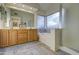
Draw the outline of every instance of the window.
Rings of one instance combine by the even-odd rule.
[[[37,28],[39,29],[44,28],[44,16],[38,16],[37,19]]]
[[[56,13],[48,16],[47,17],[47,27],[50,28],[59,28],[60,21],[59,20],[59,12]]]
[[[46,22],[47,19],[45,19],[45,16],[38,16],[37,19],[37,27],[40,33],[46,33],[50,32],[49,29],[46,28],[47,25]],[[47,17],[46,16],[46,18],[47,18]]]
[[[64,22],[64,9],[62,9],[62,14],[61,14],[62,15],[61,18],[60,18],[60,12],[57,12],[53,14],[48,16],[38,16],[38,18],[37,18],[37,27],[41,32],[50,32],[50,28],[54,28],[55,29],[55,28],[62,28],[63,27],[63,22]],[[60,19],[61,19],[61,20]]]

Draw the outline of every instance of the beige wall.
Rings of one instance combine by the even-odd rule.
[[[75,49],[79,50],[79,4],[73,4],[69,7],[71,8],[67,8],[64,10],[66,10],[64,24],[64,30],[63,28],[62,34],[63,46],[69,47]]]
[[[51,30],[51,32],[49,33],[39,33],[39,41],[40,41],[48,46],[51,50],[55,51],[55,30]]]
[[[60,45],[60,42],[59,44],[61,37],[61,29],[52,29],[51,28],[50,33],[39,33],[39,41],[40,41],[48,46],[51,50],[56,51],[59,49]]]

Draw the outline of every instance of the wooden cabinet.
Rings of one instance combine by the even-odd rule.
[[[24,29],[20,29],[19,31],[18,29],[18,37],[17,42],[18,44],[27,42],[28,40],[28,30]]]
[[[1,39],[2,41],[1,36],[1,29],[0,32],[0,48],[1,46],[1,42],[2,44]]]
[[[8,30],[4,29],[2,30],[0,30],[0,47],[3,47],[8,46],[8,41],[9,37],[8,34]]]
[[[28,32],[28,41],[33,41],[33,33],[32,29],[29,29]]]
[[[37,31],[37,29],[33,29],[33,40],[36,41],[39,39]]]
[[[35,29],[29,29],[28,32],[28,41],[37,41],[38,39],[37,30]]]
[[[13,45],[17,44],[17,30],[12,30],[14,29],[8,31],[10,32],[8,33],[9,37],[8,41],[8,45]]]
[[[0,32],[0,47],[4,47],[13,45],[18,44],[25,43],[31,41],[37,41],[38,39],[37,30],[35,29],[1,29]]]

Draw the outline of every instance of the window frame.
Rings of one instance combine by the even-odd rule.
[[[60,11],[58,11],[56,12],[51,14],[46,17],[50,16],[55,15],[53,14],[59,13],[59,23],[60,21]],[[49,28],[48,23],[48,18],[47,21],[47,28]],[[54,30],[56,28],[55,26]],[[59,28],[58,26],[57,28]]]

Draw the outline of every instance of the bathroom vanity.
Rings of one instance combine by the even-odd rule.
[[[5,5],[1,5],[0,8],[0,47],[7,47],[8,46],[20,44],[33,41],[37,41],[38,40],[38,36],[36,26],[36,13],[37,9],[33,8],[32,7],[21,4],[3,4]]]
[[[39,37],[38,39],[37,29],[0,29],[0,47],[5,47],[13,45],[25,43],[33,41],[38,41]]]

